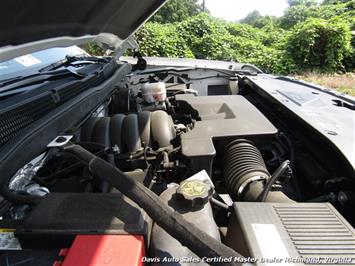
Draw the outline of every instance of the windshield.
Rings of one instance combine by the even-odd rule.
[[[0,63],[0,80],[8,79],[20,76],[26,76],[34,74],[38,72],[38,70],[50,64],[58,61],[65,58],[67,55],[71,56],[87,54],[84,50],[76,46],[69,46],[71,47],[59,48],[52,48],[15,58],[11,60]]]

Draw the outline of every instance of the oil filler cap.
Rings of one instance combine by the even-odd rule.
[[[176,196],[178,201],[183,205],[187,207],[194,207],[192,208],[202,207],[208,202],[210,197],[212,194],[213,190],[211,186],[210,185],[198,180],[186,180],[182,182],[181,182],[176,192]]]

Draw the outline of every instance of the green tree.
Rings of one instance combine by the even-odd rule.
[[[186,43],[188,43],[191,50],[196,58],[223,59],[230,59],[230,48],[229,43],[225,40],[227,40],[229,34],[225,27],[225,22],[221,20],[214,18],[209,15],[205,13],[201,13],[201,14],[186,20],[178,24],[176,29],[180,36],[185,39]]]
[[[250,39],[259,40],[263,40],[265,36],[264,37],[264,32],[263,32],[257,28],[254,27],[248,24],[238,23],[226,23],[226,25],[225,26],[227,30],[231,35],[245,38]]]
[[[332,5],[342,3],[348,3],[353,2],[354,5],[354,1],[352,0],[323,0],[322,5]]]
[[[280,21],[281,28],[282,27],[286,29],[289,29],[296,25],[296,24],[301,23],[305,21],[310,17],[311,17],[311,8],[303,4],[297,4],[299,5],[294,5],[287,8],[285,12]]]
[[[258,28],[262,28],[266,26],[274,26],[279,24],[279,19],[277,17],[273,16],[262,16],[262,17],[256,20],[253,24],[253,26]]]
[[[331,4],[327,4],[323,3],[317,9],[313,10],[312,17],[322,18],[325,19],[330,19],[339,16],[342,18],[348,20],[346,21],[351,21],[351,19],[355,17],[355,1],[351,1],[345,2],[343,3],[339,1],[339,3],[335,4],[336,3]]]
[[[234,61],[254,64],[267,72],[285,74],[312,70],[322,72],[354,71],[355,65],[355,0],[326,0],[320,4],[316,3],[312,0],[289,0],[290,6],[281,18],[277,18],[269,16],[262,16],[256,11],[250,14],[240,23],[227,22],[223,20],[214,18],[208,14],[202,12],[196,0],[171,0],[160,13],[156,15],[154,19],[165,24],[148,22],[136,34],[142,54],[148,56],[181,57]],[[186,10],[178,7],[180,3],[185,1],[193,4],[198,9]],[[93,52],[96,53],[96,47],[92,47]],[[180,17],[174,17],[181,12]],[[198,14],[193,16],[187,14]]]
[[[166,23],[170,23],[179,22],[187,19],[192,16],[194,16],[202,12],[202,6],[198,2],[198,0],[169,0],[150,20],[151,22]]]
[[[255,10],[251,12],[246,16],[246,17],[240,20],[240,23],[246,23],[244,24],[254,25],[255,22],[262,18],[262,16],[259,11]]]
[[[313,5],[317,4],[317,1],[315,0],[289,0],[287,1],[290,7],[300,5],[304,5],[308,7],[312,6]]]
[[[180,57],[193,58],[194,56],[186,42],[181,36],[177,34],[175,25],[171,24],[160,24],[151,22],[147,22],[136,34],[136,38],[140,46],[140,52],[145,56],[175,57]]]
[[[298,67],[302,70],[320,70],[324,72],[331,72],[339,70],[344,70],[343,59],[351,53],[351,31],[348,24],[341,20],[337,19],[329,20],[311,18],[303,23],[299,23],[291,33],[287,43],[287,50]]]

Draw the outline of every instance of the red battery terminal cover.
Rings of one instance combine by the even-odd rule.
[[[142,266],[143,264],[142,259],[145,254],[144,238],[143,236],[129,235],[77,235],[72,245],[69,249],[61,266],[96,266],[121,265]]]

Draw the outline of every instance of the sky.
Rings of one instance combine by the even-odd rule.
[[[286,8],[288,7],[287,0],[205,0],[207,9],[210,11],[211,15],[230,21],[236,21],[243,18],[252,11],[257,10],[263,15],[281,16]]]

